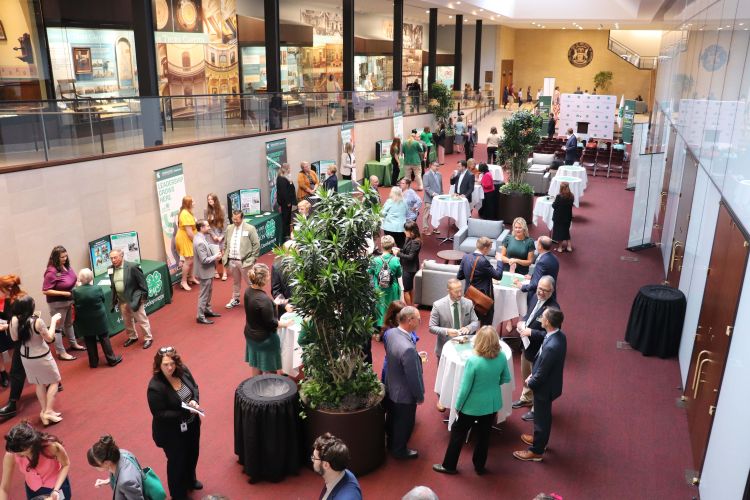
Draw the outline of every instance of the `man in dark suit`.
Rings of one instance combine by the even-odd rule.
[[[558,309],[548,307],[543,314],[541,324],[546,332],[544,340],[536,356],[531,375],[524,381],[534,392],[534,404],[535,412],[533,436],[528,434],[521,434],[521,440],[530,447],[526,450],[514,451],[514,458],[525,461],[541,462],[549,439],[552,420],[552,402],[562,394],[563,378],[563,372],[567,347],[566,335],[560,330],[564,317],[563,313]]]
[[[564,147],[563,148],[565,151],[565,165],[573,165],[578,159],[577,143],[578,143],[577,137],[575,135],[572,128],[567,129],[568,138]]]
[[[535,262],[535,267],[528,284],[522,286],[519,279],[514,280],[514,284],[527,294],[527,304],[530,310],[531,305],[531,301],[536,292],[539,281],[543,276],[551,276],[557,284],[557,280],[559,269],[559,261],[551,251],[553,243],[552,239],[547,236],[542,236],[537,241],[537,250],[538,256]],[[551,298],[556,301],[556,289]]]
[[[494,300],[493,279],[501,280],[503,272],[503,266],[501,261],[496,254],[496,267],[494,268],[486,256],[492,246],[492,240],[487,237],[481,237],[477,240],[475,252],[464,256],[461,262],[456,278],[459,280],[465,280],[465,292],[471,285],[486,295]],[[477,316],[482,326],[487,325],[492,325],[494,313],[494,303],[485,315],[477,311]]]
[[[453,174],[450,179],[450,184],[455,186],[455,193],[464,196],[471,204],[474,185],[474,175],[467,170],[467,162],[463,160],[457,162],[459,168]]]
[[[411,339],[411,332],[416,331],[420,323],[419,311],[415,307],[407,306],[398,315],[399,326],[386,332],[385,348],[388,361],[386,376],[386,405],[387,409],[386,428],[388,449],[395,458],[418,458],[418,451],[407,447],[414,425],[417,405],[424,402],[424,391],[422,361]]]
[[[123,251],[119,249],[114,249],[109,253],[112,266],[108,271],[110,279],[112,294],[112,307],[119,307],[124,325],[128,337],[123,346],[127,347],[137,342],[139,332],[143,335],[144,341],[143,349],[148,349],[152,344],[152,337],[150,323],[145,310],[145,302],[148,296],[148,289],[143,272],[138,264],[125,261]]]
[[[553,277],[547,275],[542,277],[539,281],[536,292],[532,299],[527,313],[522,320],[518,322],[517,329],[522,339],[521,375],[524,381],[532,372],[532,365],[546,334],[541,324],[541,319],[544,311],[549,307],[560,308],[558,304],[552,297],[555,290],[555,281]],[[524,382],[523,391],[518,401],[513,402],[512,408],[533,407],[533,392]],[[533,409],[522,416],[523,421],[532,421],[534,413]]]

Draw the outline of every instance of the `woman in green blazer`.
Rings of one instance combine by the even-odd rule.
[[[90,269],[86,268],[79,271],[78,278],[80,285],[72,290],[72,294],[75,311],[74,329],[77,337],[83,337],[86,345],[90,368],[97,368],[99,361],[97,346],[98,341],[101,345],[109,366],[114,366],[122,361],[122,356],[115,356],[109,338],[109,332],[107,314],[105,306],[105,297],[100,287],[93,285],[93,274]]]
[[[453,423],[449,444],[442,464],[434,464],[432,469],[439,473],[456,474],[459,455],[469,429],[474,425],[477,435],[477,439],[473,456],[473,464],[477,474],[484,474],[493,416],[502,406],[501,385],[510,382],[511,378],[507,361],[501,350],[498,335],[492,326],[484,326],[477,332],[474,344],[475,355],[467,359],[455,407],[458,412],[458,419]]]

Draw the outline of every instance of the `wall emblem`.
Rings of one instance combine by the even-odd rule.
[[[571,65],[580,68],[587,66],[593,60],[593,50],[591,46],[584,42],[578,42],[570,46],[568,53],[568,59]]]
[[[701,54],[700,57],[701,64],[706,71],[713,72],[719,70],[725,65],[728,59],[728,53],[721,45],[714,44],[705,48]]]

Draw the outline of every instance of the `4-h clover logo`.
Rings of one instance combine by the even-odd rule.
[[[158,270],[146,276],[146,281],[148,289],[148,297],[153,297],[162,291],[163,286],[162,282],[162,278]]]
[[[274,239],[276,235],[275,234],[276,231],[275,222],[272,218],[266,223],[265,228],[265,232],[266,238],[270,239]]]

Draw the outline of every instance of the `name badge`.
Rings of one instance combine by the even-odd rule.
[[[113,275],[114,271],[113,268],[108,268],[107,273],[109,275]]]
[[[250,234],[249,233],[248,231],[242,231],[241,237],[242,235],[242,237],[246,237]]]
[[[181,422],[180,427],[180,431],[183,432],[187,432],[188,428],[188,426],[186,422]]]

